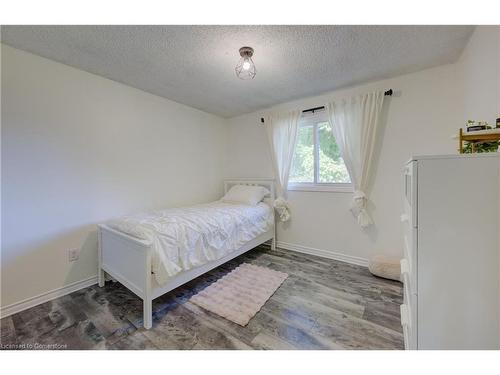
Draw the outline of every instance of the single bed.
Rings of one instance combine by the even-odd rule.
[[[104,286],[105,272],[129,289],[143,300],[143,324],[146,329],[152,328],[152,300],[267,241],[272,240],[271,248],[275,249],[275,224],[272,203],[275,197],[273,180],[239,180],[224,180],[224,190],[225,194],[234,185],[262,186],[269,190],[269,195],[264,201],[252,206],[242,204],[226,203],[219,201],[187,207],[162,210],[124,217],[98,226],[98,278],[99,286]]]

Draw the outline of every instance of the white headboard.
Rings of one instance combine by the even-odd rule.
[[[224,180],[224,192],[225,194],[233,185],[239,185],[262,186],[266,188],[270,191],[270,198],[274,203],[275,197],[275,186],[274,179],[261,179],[258,178],[254,179],[232,179]]]

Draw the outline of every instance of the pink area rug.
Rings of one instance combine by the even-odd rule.
[[[264,267],[243,263],[232,271],[191,298],[190,301],[203,308],[242,326],[246,326],[251,318],[260,310],[265,303],[275,292],[288,276],[288,274],[280,272]]]

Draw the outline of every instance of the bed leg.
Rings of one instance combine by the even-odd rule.
[[[102,268],[102,237],[101,239],[102,233],[100,227],[98,230],[98,276],[98,286],[100,287],[104,287],[105,283],[105,274]]]
[[[144,329],[148,329],[152,328],[152,300],[150,299],[144,299],[143,302],[143,317]]]
[[[271,250],[274,251],[276,250],[276,239],[277,238],[273,237],[271,245]]]
[[[144,328],[148,329],[152,328],[152,295],[151,291],[152,287],[151,285],[152,277],[152,269],[151,248],[148,248],[146,254],[145,268],[144,272],[145,276],[145,292],[143,300],[143,318]]]
[[[98,283],[99,287],[104,287],[105,283],[105,272],[100,268],[99,267],[98,274]]]

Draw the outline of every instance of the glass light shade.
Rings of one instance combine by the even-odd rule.
[[[241,59],[239,61],[235,69],[237,75],[240,79],[244,80],[253,79],[256,74],[256,69],[252,59],[253,51],[250,47],[242,47],[240,50]]]

